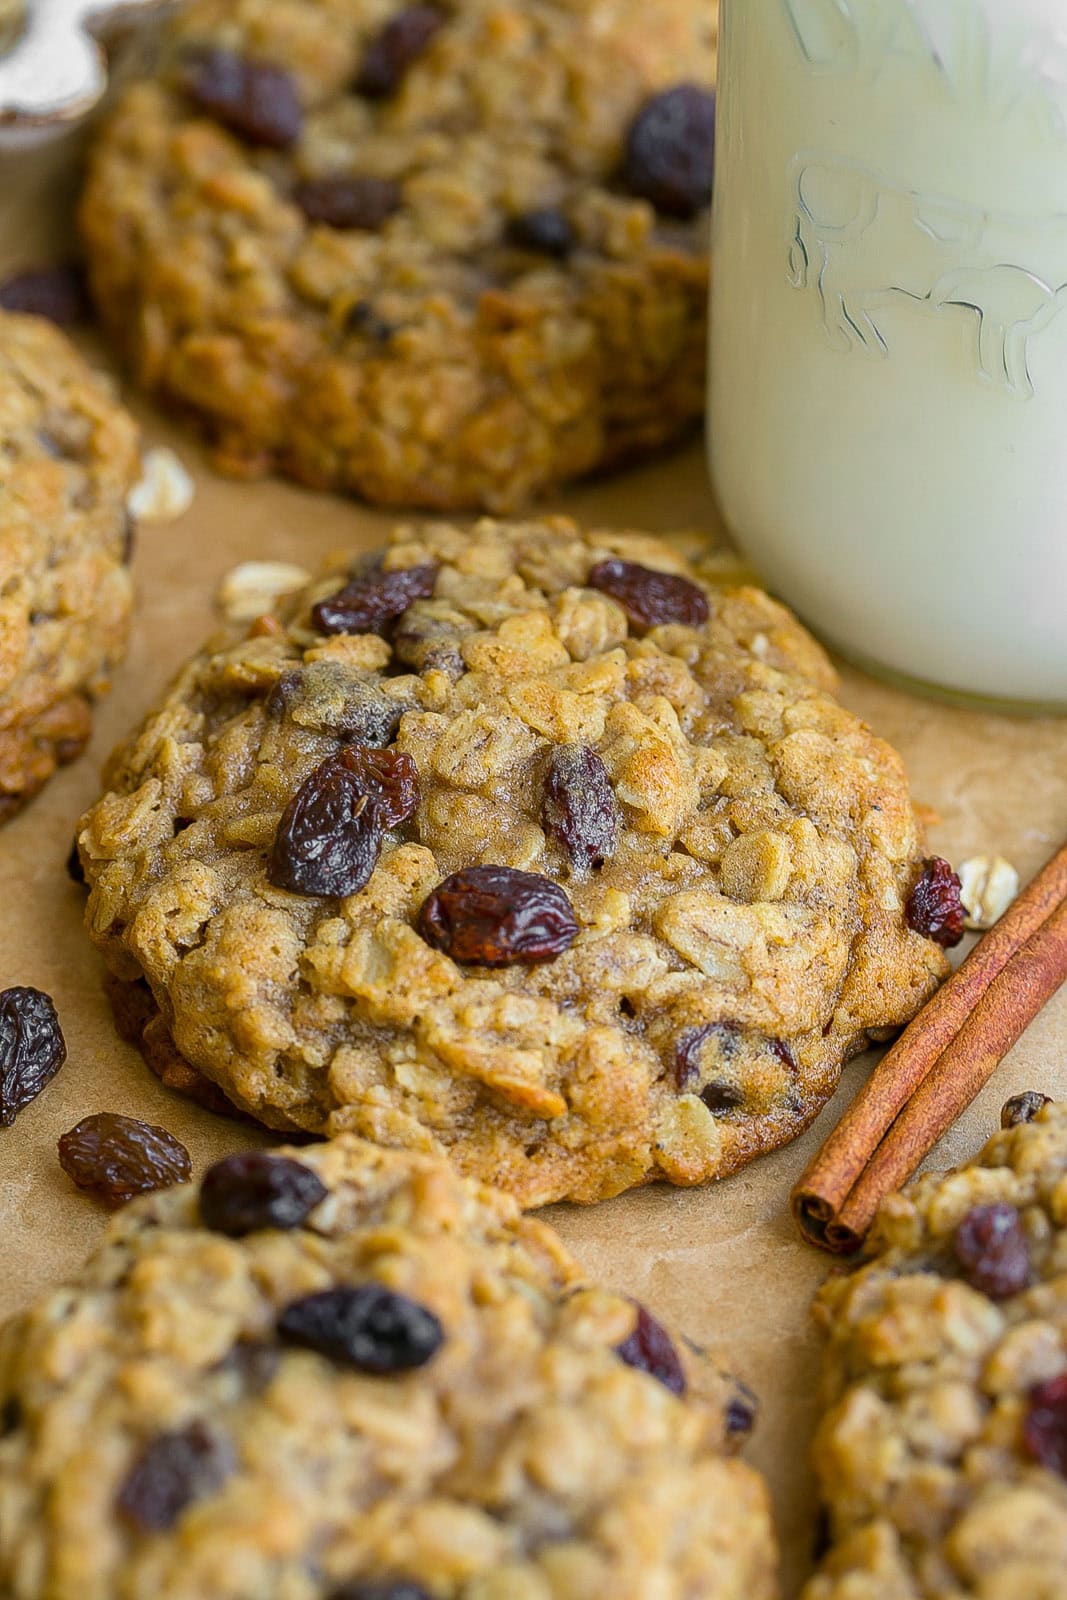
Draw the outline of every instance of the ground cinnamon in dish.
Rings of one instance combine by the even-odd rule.
[[[841,1254],[858,1250],[882,1199],[911,1175],[931,1148],[978,1093],[1011,1047],[1067,977],[1067,845],[1062,847],[893,1045],[793,1191],[791,1205],[798,1227],[810,1242]]]

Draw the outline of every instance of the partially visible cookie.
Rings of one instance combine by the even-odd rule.
[[[820,1296],[816,1310],[827,1335],[826,1413],[816,1440],[814,1462],[830,1517],[831,1549],[803,1600],[1055,1600],[1064,1593],[1067,1543],[1067,1105],[1041,1105],[1042,1096],[1026,1096],[1006,1107],[1006,1120],[1033,1116],[995,1135],[974,1162],[955,1171],[927,1176],[884,1204],[868,1246],[869,1262],[853,1275],[832,1278]]]
[[[711,0],[657,0],[653,23],[646,0],[447,0],[431,5],[376,0],[199,0],[180,16],[163,70],[124,94],[94,148],[80,217],[99,309],[139,380],[202,417],[221,465],[244,474],[275,467],[305,481],[393,505],[510,510],[561,481],[657,450],[703,413],[708,211],[711,190],[716,9]]]
[[[914,888],[928,877],[900,758],[830,696],[835,677],[826,657],[790,614],[757,589],[704,584],[671,545],[642,535],[588,531],[558,517],[529,523],[398,527],[387,550],[329,572],[264,620],[211,642],[111,761],[105,795],[83,821],[79,847],[91,892],[86,923],[116,979],[136,989],[119,1010],[135,1019],[155,1070],[184,1087],[181,1059],[263,1123],[322,1134],[349,1129],[388,1144],[448,1150],[465,1171],[535,1204],[566,1197],[590,1202],[659,1177],[689,1185],[722,1175],[795,1136],[827,1101],[845,1060],[876,1031],[908,1021],[947,970],[932,924],[913,917]]]
[[[123,652],[131,601],[125,502],[139,466],[136,425],[60,332],[42,320],[0,313],[0,822],[9,819],[62,764],[79,754],[91,730],[91,702],[107,685],[109,672]]]
[[[601,1593],[625,1600],[774,1600],[775,1547],[764,1486],[732,1453],[754,1419],[751,1395],[626,1297],[585,1285],[555,1234],[499,1194],[467,1184],[440,1160],[383,1151],[348,1137],[313,1149],[229,1157],[208,1171],[199,1189],[186,1185],[131,1204],[114,1222],[98,1252],[68,1286],[51,1291],[0,1333],[0,1588],[21,1600],[398,1600],[582,1600]]]

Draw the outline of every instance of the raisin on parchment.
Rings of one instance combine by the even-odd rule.
[[[461,964],[497,967],[535,964],[555,959],[572,945],[579,931],[571,903],[563,889],[545,877],[504,866],[488,865],[466,868],[447,877],[426,899],[416,919],[417,932],[430,944]]]
[[[60,1165],[76,1186],[111,1205],[122,1205],[136,1196],[190,1181],[191,1163],[187,1148],[164,1128],[119,1114],[102,1113],[88,1116],[59,1138],[58,1147]]]
[[[710,610],[706,594],[695,583],[678,575],[648,568],[636,563],[620,559],[610,559],[596,564],[588,575],[588,585],[616,600],[622,607],[635,631],[640,633],[658,625],[673,623],[696,627],[709,620]]]
[[[66,1045],[54,1005],[49,995],[31,987],[13,987],[0,992],[0,1127],[10,1127],[21,1110],[35,1098],[59,1071],[66,1059]]]
[[[1023,1091],[1007,1101],[1001,1110],[1001,1126],[1005,1129],[1033,1121],[1041,1109],[1046,1105],[1051,1103],[1050,1097],[1038,1091]]]
[[[616,1347],[616,1352],[627,1365],[654,1377],[673,1393],[683,1396],[687,1387],[684,1371],[674,1343],[664,1327],[642,1306],[636,1306],[636,1325],[629,1336]]]
[[[290,1158],[259,1152],[249,1152],[228,1156],[208,1168],[202,1181],[199,1202],[201,1218],[210,1230],[238,1238],[262,1229],[290,1230],[302,1226],[312,1212],[327,1196],[328,1190],[312,1169]]]
[[[378,1284],[368,1284],[356,1287],[340,1287],[315,1293],[290,1304],[278,1318],[278,1331],[283,1341],[316,1351],[334,1361],[367,1373],[386,1375],[417,1369],[430,1361],[443,1343],[444,1333],[439,1319],[430,1311],[409,1298]]]

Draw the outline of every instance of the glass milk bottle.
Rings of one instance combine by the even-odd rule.
[[[714,226],[709,443],[715,486],[729,527],[768,584],[846,656],[919,685],[1031,709],[1067,710],[1067,0],[722,0]]]

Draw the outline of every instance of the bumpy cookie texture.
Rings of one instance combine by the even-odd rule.
[[[471,1600],[586,1600],[599,1593],[635,1600],[773,1600],[775,1552],[765,1491],[756,1473],[735,1458],[737,1406],[749,1416],[746,1391],[623,1296],[584,1285],[555,1235],[501,1194],[466,1183],[439,1159],[379,1150],[349,1136],[313,1149],[227,1158],[207,1174],[201,1196],[189,1185],[134,1202],[115,1220],[101,1248],[69,1286],[51,1292],[0,1333],[0,1585],[19,1600],[118,1600],[342,1600],[352,1596]]]
[[[447,1148],[464,1169],[535,1204],[567,1196],[589,1202],[658,1177],[689,1185],[724,1174],[802,1130],[831,1094],[846,1056],[915,1013],[947,968],[939,944],[908,927],[903,908],[923,864],[900,758],[830,697],[834,674],[821,651],[788,613],[756,589],[703,585],[669,544],[639,535],[582,530],[560,517],[534,523],[399,527],[384,556],[326,576],[246,634],[218,639],[188,665],[161,707],[112,759],[106,795],[83,821],[79,845],[89,886],[88,929],[130,998],[119,1007],[163,1075],[174,1081],[182,1057],[243,1109],[271,1125],[328,1133],[348,1129],[389,1144]]]
[[[832,1548],[803,1600],[1051,1600],[1063,1594],[1067,1527],[1067,1110],[1036,1095],[1008,1105],[1006,1123],[973,1163],[950,1173],[927,1176],[883,1206],[868,1248],[872,1259],[855,1274],[830,1280],[816,1310],[828,1336],[825,1418],[817,1436],[814,1460],[831,1520]]]
[[[138,466],[136,427],[109,391],[56,329],[37,319],[0,313],[0,823],[8,819],[64,764],[81,752],[90,732],[92,699],[107,687],[109,672],[124,651],[132,587],[126,563],[129,532],[124,504]]]
[[[81,214],[97,304],[140,381],[201,415],[223,466],[245,473],[275,467],[314,485],[337,487],[386,504],[511,509],[558,482],[656,449],[679,434],[703,409],[715,10],[709,0],[658,0],[654,27],[645,0],[445,0],[438,8],[386,0],[199,0],[179,21],[167,70],[127,92],[97,142]]]

